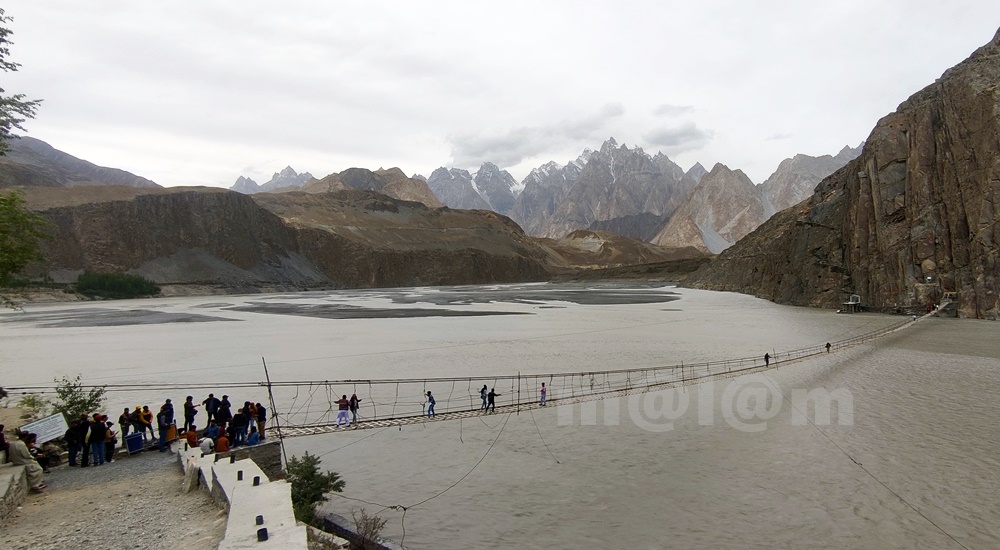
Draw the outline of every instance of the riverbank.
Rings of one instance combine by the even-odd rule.
[[[98,467],[79,468],[64,465],[55,467],[45,477],[48,487],[42,494],[31,494],[11,516],[0,522],[0,548],[13,550],[83,548],[155,548],[180,543],[185,549],[215,549],[225,534],[226,512],[217,507],[207,493],[198,491],[186,494],[181,491],[182,474],[173,453],[146,452],[130,457],[122,457]]]

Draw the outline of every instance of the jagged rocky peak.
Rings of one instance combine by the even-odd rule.
[[[287,166],[279,172],[274,173],[269,181],[259,186],[254,180],[243,176],[240,176],[230,190],[246,194],[251,194],[259,192],[268,192],[286,188],[298,188],[315,179],[309,172],[297,173],[291,166]]]
[[[416,179],[422,181],[426,183],[428,180],[428,178],[418,173],[414,173],[411,177],[412,179]]]
[[[668,247],[692,246],[705,252],[718,253],[727,248],[757,227],[766,219],[760,193],[750,179],[740,170],[732,170],[724,164],[718,163],[701,180],[681,206],[676,210],[662,230],[652,239],[653,243]]]
[[[428,186],[435,196],[446,206],[457,209],[490,209],[490,206],[475,187],[472,174],[465,169],[441,167],[433,171],[427,182]]]
[[[240,175],[232,187],[231,185],[230,190],[245,194],[252,194],[259,191],[260,187],[254,180]]]
[[[685,174],[695,182],[697,185],[701,180],[708,172],[700,162],[696,162]]]
[[[487,162],[480,167],[474,177],[475,188],[489,205],[492,210],[502,214],[507,214],[513,206],[515,199],[515,190],[520,191],[518,183],[506,170],[502,170],[493,163]]]
[[[761,184],[761,188],[767,217],[792,206],[810,197],[819,182],[858,156],[860,152],[860,146],[856,148],[844,147],[836,156],[824,155],[816,157],[799,153],[792,158],[783,160],[773,174]]]
[[[604,154],[611,154],[611,151],[619,147],[618,143],[614,137],[609,137],[609,139],[604,142],[600,148],[600,152]],[[627,150],[627,146],[622,146],[625,147]]]

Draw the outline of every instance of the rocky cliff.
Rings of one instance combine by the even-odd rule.
[[[1000,243],[1000,92],[1000,31],[992,41],[900,105],[896,111],[880,120],[866,141],[860,156],[820,183],[811,199],[775,216],[690,279],[688,284],[706,288],[743,292],[786,303],[835,307],[851,293],[858,293],[865,304],[878,309],[921,308],[940,300],[944,293],[954,293],[962,316],[997,318],[1000,299],[998,284],[998,247]]]

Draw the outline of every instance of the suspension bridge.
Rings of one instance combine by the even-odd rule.
[[[284,381],[267,384],[269,391],[282,393],[289,406],[268,423],[267,435],[286,438],[418,424],[540,409],[540,389],[543,382],[548,390],[546,406],[566,405],[679,387],[766,371],[873,341],[912,325],[915,319],[904,320],[862,335],[798,349],[768,353],[767,357],[759,356],[638,368],[579,372],[451,378],[307,381]],[[359,422],[339,426],[335,420],[339,410],[335,388],[342,389],[348,387],[361,399]],[[483,388],[497,392],[495,407],[489,411],[483,410],[480,392]],[[434,417],[427,417],[427,391],[431,391],[436,401]]]

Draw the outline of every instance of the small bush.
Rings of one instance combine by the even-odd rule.
[[[362,508],[357,510],[352,510],[352,517],[359,537],[358,546],[358,550],[376,550],[380,548],[381,532],[388,520],[386,520],[377,515],[369,515],[365,509]],[[351,547],[354,548],[354,542]]]
[[[85,390],[81,382],[81,378],[79,374],[73,379],[64,376],[61,380],[55,378],[56,385],[55,389],[57,400],[54,404],[53,409],[64,414],[69,421],[78,418],[83,414],[89,414],[102,411],[104,407],[106,390],[105,386],[94,387],[89,390]]]
[[[155,283],[137,275],[113,273],[97,273],[86,271],[77,277],[76,288],[77,292],[89,296],[115,299],[132,298],[157,295],[161,290]]]
[[[45,416],[50,404],[43,396],[36,394],[27,394],[20,398],[17,404],[17,407],[23,409],[36,418]]]

